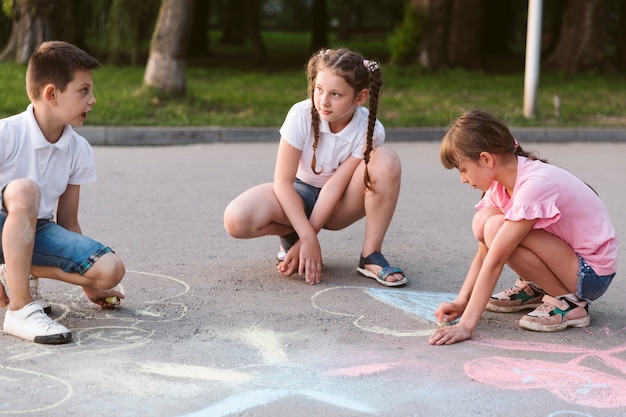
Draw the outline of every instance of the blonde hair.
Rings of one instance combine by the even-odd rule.
[[[28,96],[32,100],[40,97],[43,88],[48,84],[52,84],[61,91],[65,91],[68,85],[74,78],[74,74],[76,70],[93,70],[101,68],[99,62],[81,49],[71,44],[60,41],[49,41],[41,44],[38,48],[31,56],[29,60],[26,76],[26,87]]]
[[[366,166],[364,181],[367,188],[372,189],[367,166],[373,146],[373,135],[376,122],[379,97],[383,82],[380,67],[377,62],[364,59],[360,54],[344,48],[331,50],[323,48],[311,56],[306,66],[309,92],[312,101],[314,100],[315,84],[318,71],[323,70],[328,70],[343,78],[353,89],[356,95],[364,89],[369,90],[369,111],[368,126],[366,136],[366,144],[363,157]],[[317,110],[313,104],[311,111],[314,137],[313,150],[313,157],[311,163],[312,170],[317,174],[315,152],[318,147],[320,118]]]

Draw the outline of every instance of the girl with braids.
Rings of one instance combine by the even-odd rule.
[[[400,189],[401,167],[397,153],[383,146],[384,128],[376,118],[382,79],[378,63],[364,59],[361,55],[346,49],[322,49],[308,60],[307,70],[310,98],[292,105],[280,130],[281,138],[278,150],[273,183],[264,184],[251,188],[232,201],[225,210],[224,225],[229,234],[238,238],[250,238],[271,235],[280,236],[281,248],[277,258],[277,268],[280,274],[287,277],[295,273],[304,275],[306,283],[315,284],[321,282],[322,254],[317,235],[321,229],[340,230],[365,217],[365,234],[358,271],[386,286],[404,285],[407,281],[402,270],[390,266],[381,253],[382,243],[396,207]],[[362,106],[369,101],[369,110]]]
[[[450,344],[470,338],[485,307],[492,311],[509,312],[537,308],[522,317],[518,325],[524,329],[545,332],[564,330],[568,327],[584,327],[590,323],[588,305],[604,293],[615,276],[618,250],[615,231],[606,208],[591,188],[572,174],[524,151],[504,124],[484,111],[469,111],[460,117],[443,138],[440,149],[441,162],[447,169],[458,168],[462,182],[484,191],[472,223],[473,232],[478,242],[478,249],[459,294],[452,303],[442,303],[434,314],[441,323],[449,323],[460,317],[458,324],[438,328],[430,338],[430,344],[439,345]],[[520,276],[514,287],[490,297],[505,264]]]

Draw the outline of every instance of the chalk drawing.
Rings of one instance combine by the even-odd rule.
[[[433,313],[440,303],[454,300],[457,294],[447,293],[421,292],[408,290],[389,289],[349,286],[341,286],[322,290],[313,295],[311,299],[314,307],[322,311],[335,315],[353,317],[353,324],[359,329],[370,332],[400,337],[430,336],[438,326]],[[408,313],[401,316],[397,315],[387,321],[387,326],[380,326],[381,316],[380,303],[390,306],[397,310]],[[358,311],[343,310],[343,301],[348,297],[359,301],[350,305],[368,305],[367,298],[378,302],[373,304],[369,303],[369,307]],[[405,329],[396,328],[401,326]]]
[[[155,331],[139,327],[144,323],[173,321],[180,320],[185,316],[187,309],[186,305],[172,300],[189,292],[189,286],[184,281],[163,275],[128,270],[125,279],[133,281],[133,285],[139,285],[141,290],[128,295],[121,308],[104,310],[87,300],[81,288],[74,286],[63,295],[64,302],[51,302],[53,309],[52,317],[56,320],[86,320],[92,323],[104,322],[104,325],[72,329],[74,343],[54,347],[38,344],[27,344],[16,338],[16,344],[7,346],[2,356],[3,361],[22,363],[60,351],[71,354],[91,354],[103,351],[111,352],[116,350],[136,348],[150,343]],[[0,402],[0,414],[17,414],[47,411],[64,403],[73,395],[73,388],[69,382],[58,377],[20,368],[0,365],[0,384],[2,395]],[[37,386],[37,396],[23,396],[24,388]],[[120,292],[125,293],[124,288],[120,285]]]
[[[569,417],[576,416],[589,417],[593,417],[592,415],[582,412],[567,410],[563,410],[551,413],[546,417]]]
[[[206,407],[180,417],[193,417],[204,416],[219,417],[239,414],[251,409],[276,402],[285,398],[300,397],[352,411],[367,414],[377,414],[377,410],[373,407],[335,392],[327,392],[315,387],[323,376],[334,377],[357,377],[382,372],[395,366],[396,364],[378,367],[367,364],[361,369],[355,368],[341,369],[324,373],[302,364],[290,363],[283,342],[285,335],[271,330],[255,326],[237,331],[236,337],[243,343],[258,350],[263,364],[251,364],[239,369],[225,369],[169,363],[148,362],[137,365],[140,372],[156,375],[185,379],[206,380],[241,385],[241,391]]]
[[[606,350],[589,349],[582,347],[542,343],[530,343],[485,339],[468,342],[508,350],[530,351],[550,353],[560,353],[564,355],[577,355],[567,362],[560,362],[532,359],[532,360],[510,357],[490,357],[474,360],[465,364],[464,368],[467,375],[474,380],[495,387],[513,390],[544,389],[569,403],[599,408],[616,408],[626,406],[626,362],[615,355],[626,351],[626,344]],[[618,370],[623,377],[616,376],[585,366],[582,362],[589,359],[595,359],[606,367]]]
[[[0,415],[7,414],[21,414],[28,413],[43,412],[59,406],[68,400],[73,394],[72,386],[66,381],[57,377],[34,371],[16,368],[0,365],[0,383],[2,395],[0,402]],[[37,395],[24,395],[24,391],[29,389],[34,386],[37,391]]]
[[[581,361],[592,357],[607,366],[626,374],[626,361],[616,358],[615,354],[626,351],[626,345],[604,351],[595,350],[582,347],[544,343],[529,343],[489,339],[473,339],[465,343],[483,344],[493,347],[511,350],[521,350],[551,353],[558,352],[579,355],[564,364],[549,361],[496,357],[483,358],[468,362],[464,367],[466,374],[475,380],[498,388],[515,390],[532,389],[545,389],[568,403],[599,408],[616,408],[626,406],[626,378],[609,374],[582,365]],[[314,307],[328,313],[341,316],[352,317],[355,327],[368,332],[396,336],[427,336],[432,334],[436,321],[432,313],[441,302],[452,301],[457,294],[408,291],[404,290],[345,286],[325,289],[318,292],[311,298]],[[414,316],[415,320],[402,322],[414,326],[413,330],[398,330],[392,320],[385,326],[376,325],[371,316],[384,314],[379,307],[371,304],[355,311],[346,310],[342,301],[348,297],[358,300],[349,306],[367,304],[365,299],[369,297]],[[366,365],[332,371],[334,375],[365,375],[394,367],[396,363],[379,363],[371,366]],[[613,334],[606,326],[601,329],[606,335]],[[561,411],[551,414],[555,416],[564,415],[569,411]]]

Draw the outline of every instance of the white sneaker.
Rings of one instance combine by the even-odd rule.
[[[39,292],[38,287],[39,283],[39,279],[30,275],[29,283],[31,296],[33,300],[33,302],[37,304],[42,307],[44,313],[49,314],[52,312],[52,307],[50,303],[43,299],[43,298]]]
[[[31,296],[33,300],[36,304],[40,305],[46,314],[50,314],[52,310],[51,304],[44,300],[38,290],[39,279],[30,275],[29,284]],[[10,293],[8,288],[6,272],[6,268],[4,264],[0,264],[0,282],[3,286],[6,294],[10,300]]]
[[[28,304],[18,311],[6,310],[3,329],[5,333],[30,341],[37,343],[48,344],[56,344],[69,343],[72,339],[71,333],[67,328],[51,319],[44,313],[42,307],[33,302]]]

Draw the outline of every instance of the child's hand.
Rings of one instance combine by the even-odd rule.
[[[284,260],[279,262],[277,266],[278,273],[287,278],[292,276],[296,272],[298,268],[299,251],[300,245],[299,241],[287,251]]]
[[[451,322],[457,318],[463,313],[464,309],[461,305],[453,302],[444,302],[439,305],[436,311],[435,309],[434,315],[438,322],[446,324]]]
[[[99,290],[86,287],[82,287],[88,299],[98,305],[105,309],[114,308],[120,305],[120,301],[126,297],[119,291],[115,289],[105,290]]]
[[[307,241],[301,239],[300,255],[298,273],[305,276],[305,282],[310,285],[321,283],[322,273],[322,268],[323,264],[322,260],[321,249],[317,238]]]
[[[460,323],[452,326],[445,326],[441,328],[435,330],[429,339],[429,344],[434,345],[447,345],[466,340],[471,338],[472,332]]]

